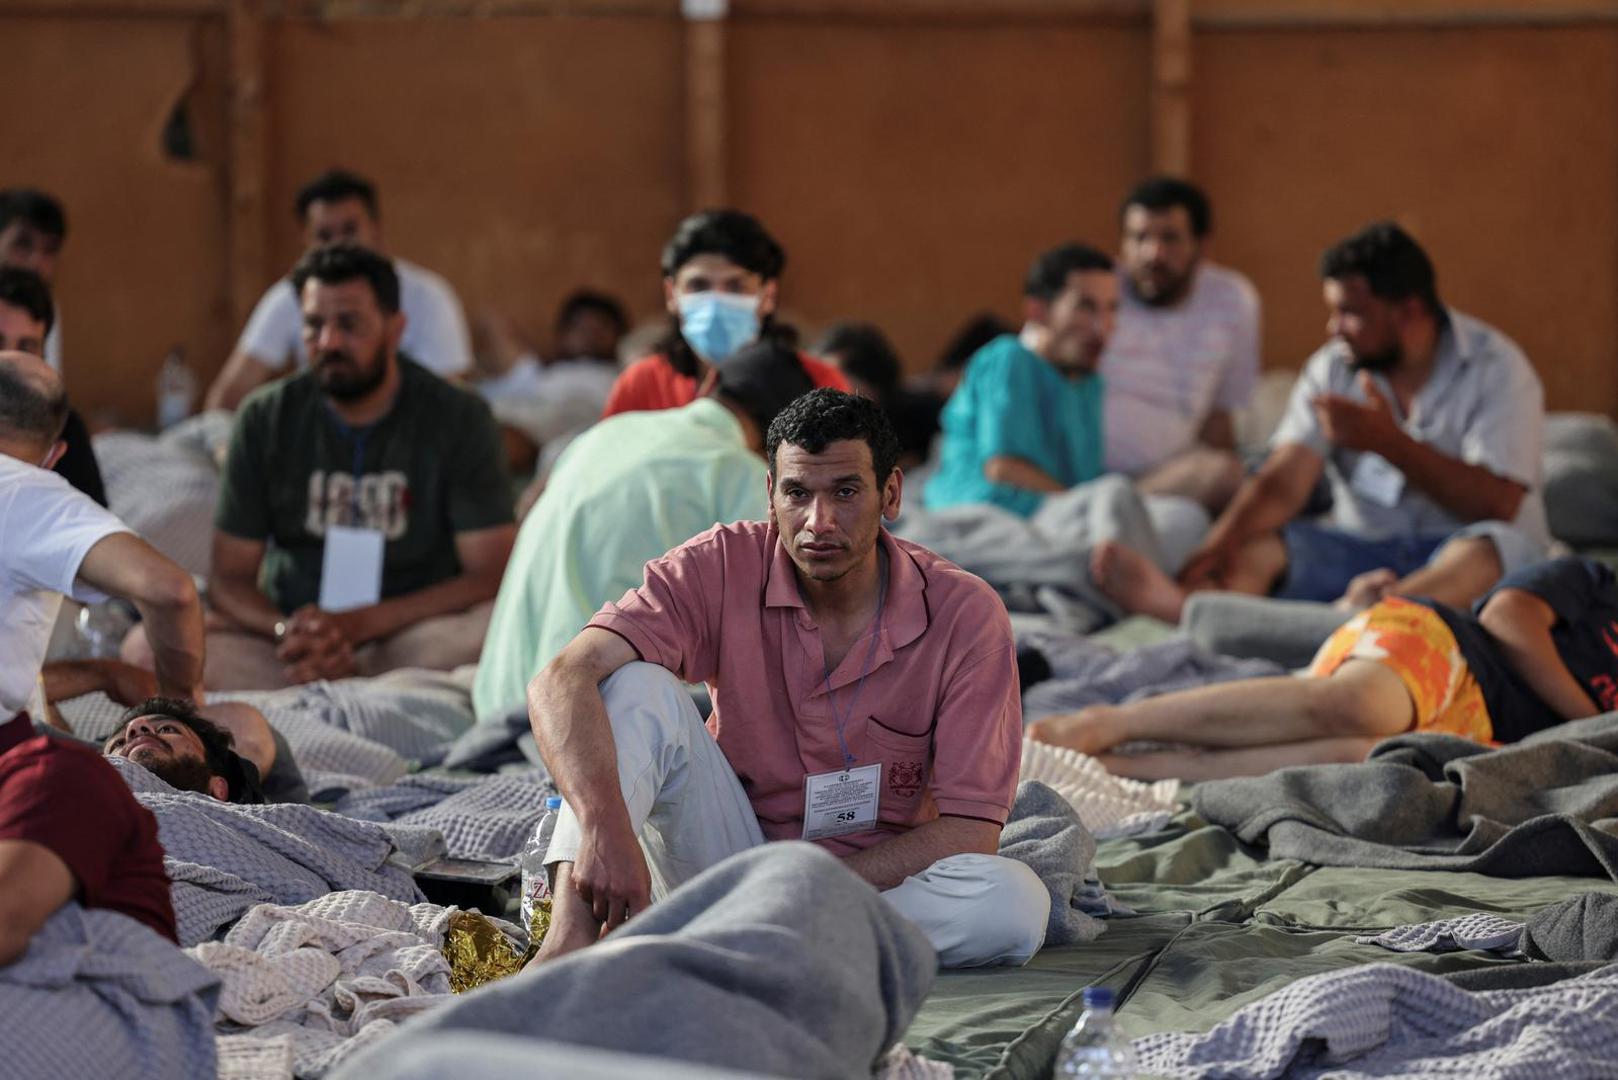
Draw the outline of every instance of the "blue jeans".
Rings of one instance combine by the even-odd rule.
[[[1306,522],[1295,522],[1283,527],[1282,537],[1287,553],[1287,569],[1273,595],[1281,599],[1329,602],[1341,597],[1354,577],[1368,571],[1386,567],[1402,578],[1426,565],[1437,550],[1453,537],[1452,533],[1433,535],[1369,539],[1333,528]]]

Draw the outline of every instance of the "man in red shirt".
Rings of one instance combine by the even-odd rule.
[[[665,305],[674,322],[667,351],[638,361],[623,372],[612,387],[602,418],[629,411],[647,411],[684,406],[709,389],[716,377],[714,369],[742,347],[776,332],[770,321],[778,306],[780,278],[786,259],[783,249],[755,218],[737,210],[723,209],[700,212],[683,220],[661,254]],[[800,353],[805,372],[816,386],[850,391],[846,378],[833,366]]]
[[[1005,607],[987,584],[925,549],[893,537],[881,525],[900,511],[897,439],[874,402],[822,388],[796,400],[772,422],[768,437],[770,520],[718,526],[647,565],[645,583],[602,611],[530,685],[530,717],[540,747],[566,802],[546,859],[555,869],[555,908],[540,962],[587,944],[649,904],[655,881],[659,896],[731,854],[770,840],[807,839],[827,848],[928,934],[946,967],[1026,962],[1043,942],[1051,899],[1030,868],[996,854],[1018,778],[1022,724],[1013,642]],[[715,705],[706,729],[679,680],[707,683]]]
[[[177,941],[176,924],[154,816],[138,804],[123,780],[93,749],[35,734],[25,714],[0,727],[0,967],[15,961],[26,949],[31,938],[55,911],[75,898],[87,908],[107,908],[129,916],[172,941]]]

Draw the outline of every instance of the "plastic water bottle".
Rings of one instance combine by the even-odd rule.
[[[176,345],[171,349],[160,368],[157,379],[157,421],[159,430],[165,430],[190,416],[198,388],[197,376],[185,362],[183,347]]]
[[[1054,1077],[1092,1077],[1113,1080],[1134,1080],[1138,1071],[1138,1062],[1130,1042],[1119,1033],[1114,1022],[1114,992],[1105,987],[1089,987],[1083,993],[1084,1011],[1070,1033],[1064,1038],[1057,1057]]]
[[[529,930],[531,946],[536,946],[548,928],[551,909],[551,895],[545,867],[545,859],[563,802],[557,795],[546,799],[544,813],[524,847],[518,860],[521,873],[520,894],[520,909],[522,925]]]

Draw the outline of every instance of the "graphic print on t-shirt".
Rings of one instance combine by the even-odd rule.
[[[409,524],[409,484],[407,474],[398,470],[362,474],[356,490],[354,474],[341,470],[329,471],[316,469],[309,476],[305,529],[311,536],[324,537],[328,525],[340,525],[379,530],[388,541],[397,540],[405,535]]]
[[[1612,674],[1598,673],[1591,677],[1589,687],[1596,698],[1598,706],[1604,711],[1618,710],[1618,682]],[[1602,640],[1612,655],[1616,666],[1618,666],[1618,621],[1611,621],[1601,634]]]

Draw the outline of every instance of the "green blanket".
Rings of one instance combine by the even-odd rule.
[[[905,1038],[913,1051],[955,1065],[958,1077],[1037,1078],[1048,1077],[1055,1049],[1080,1012],[1080,994],[1087,985],[1108,985],[1120,995],[1119,1024],[1131,1037],[1158,1031],[1204,1031],[1248,1003],[1306,975],[1372,962],[1404,963],[1434,973],[1516,962],[1472,950],[1445,954],[1403,954],[1353,942],[1356,935],[1482,910],[1518,919],[1580,891],[1618,891],[1618,885],[1593,878],[1549,877],[1510,880],[1468,873],[1314,867],[1295,860],[1271,859],[1186,811],[1166,833],[1099,844],[1099,875],[1116,898],[1139,914],[1110,918],[1107,931],[1091,944],[1044,951],[1024,968],[942,973]]]

